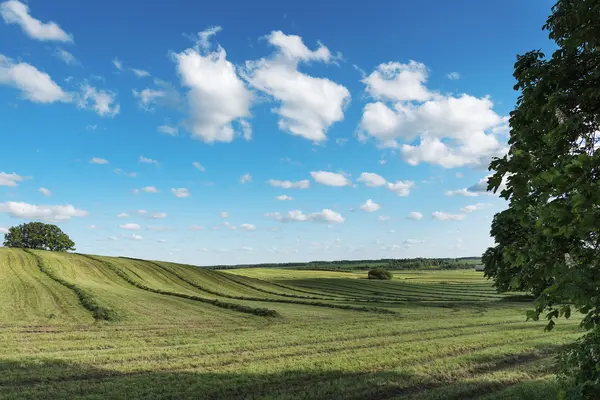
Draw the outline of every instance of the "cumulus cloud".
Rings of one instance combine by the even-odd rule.
[[[386,221],[390,220],[392,218],[388,216],[380,216],[379,215],[378,220],[383,222]]]
[[[432,218],[435,219],[444,221],[447,220],[454,220],[459,221],[457,220],[462,220],[465,218],[465,214],[452,214],[444,212],[436,211],[432,213]]]
[[[357,180],[357,182],[363,183],[365,186],[372,187],[376,187],[383,186],[387,183],[386,179],[379,175],[375,173],[362,172],[361,174]]]
[[[0,228],[0,234],[6,234],[10,231],[7,228],[1,227]]]
[[[391,191],[402,197],[408,196],[410,193],[410,191],[414,185],[414,181],[410,181],[406,180],[408,181],[396,181],[395,183],[389,182],[387,183],[386,187]]]
[[[121,60],[120,62],[120,60],[116,58],[112,60],[113,65],[119,70],[123,70],[123,65]]]
[[[311,173],[312,178],[318,183],[328,186],[340,187],[347,186],[351,185],[351,181],[341,174],[324,171],[315,171]]]
[[[113,117],[119,113],[120,109],[120,105],[116,101],[116,94],[112,92],[98,89],[86,83],[80,86],[81,92],[77,97],[77,104],[79,108],[91,110],[102,116]]]
[[[243,184],[250,182],[252,182],[252,177],[248,172],[240,177],[240,183]]]
[[[0,212],[7,213],[14,217],[35,220],[41,220],[49,222],[59,222],[66,221],[74,217],[84,217],[88,215],[88,212],[84,210],[76,208],[70,204],[60,205],[33,205],[22,202],[14,202],[10,201],[8,202],[0,203]]]
[[[20,91],[23,98],[32,102],[40,103],[69,102],[73,101],[72,95],[66,92],[56,83],[52,79],[48,74],[40,71],[35,67],[27,63],[21,62],[17,63],[0,53],[0,84],[2,84],[14,87]]]
[[[155,219],[163,219],[167,217],[167,214],[163,212],[159,212],[161,213],[154,213],[150,215],[150,218]]]
[[[480,210],[486,207],[488,205],[485,203],[475,203],[477,204],[470,205],[464,206],[466,207],[461,208],[461,211],[469,213],[475,211]]]
[[[301,37],[294,35],[287,35],[280,31],[273,31],[267,37],[269,44],[275,47],[276,51],[271,57],[246,62],[243,75],[252,87],[266,94],[280,105],[275,111],[279,116],[279,128],[284,131],[316,142],[325,141],[327,129],[334,123],[344,119],[344,109],[350,99],[350,93],[345,87],[328,79],[314,77],[298,71],[299,63],[320,62],[331,63],[336,59],[324,45],[320,43],[316,50],[310,50],[303,42]]]
[[[427,69],[423,64],[412,61],[408,64],[394,63],[381,64],[368,76],[363,79],[367,93],[375,100],[364,107],[360,126],[362,137],[374,137],[382,146],[397,147],[405,161],[411,165],[417,165],[424,162],[450,168],[465,166],[477,166],[487,164],[491,157],[504,154],[508,148],[498,140],[498,133],[506,129],[507,118],[499,116],[493,109],[494,104],[489,97],[475,97],[467,94],[453,95],[445,95],[429,90],[425,84],[427,80]]]
[[[447,78],[451,80],[459,80],[461,76],[460,75],[458,72],[451,72],[447,74]]]
[[[224,221],[226,222],[223,222],[223,226],[224,226],[231,230],[237,230],[237,227],[229,222],[228,221]]]
[[[190,196],[189,191],[187,188],[171,188],[171,190],[174,195],[175,196],[179,198],[186,198]]]
[[[370,212],[374,212],[380,209],[381,207],[379,204],[375,203],[372,199],[368,199],[365,203],[360,206],[360,207],[363,211]]]
[[[275,198],[275,199],[281,201],[289,201],[293,200],[293,197],[286,195],[280,195]]]
[[[252,224],[243,224],[242,223],[241,228],[248,231],[252,231],[256,230],[256,226]]]
[[[178,134],[178,129],[179,128],[168,125],[164,124],[166,125],[162,125],[157,128],[158,132],[171,136],[177,136]]]
[[[210,51],[209,39],[219,31],[221,27],[214,27],[198,34],[198,44],[193,48],[189,48],[180,53],[172,54],[183,86],[187,88],[188,118],[184,125],[193,137],[208,143],[219,142],[231,142],[237,133],[248,137],[249,124],[244,119],[250,117],[250,107],[254,97],[237,74],[235,66],[227,59],[225,50],[219,45],[215,51]],[[234,127],[235,122],[238,126],[238,133]]]
[[[141,156],[139,158],[139,162],[142,163],[152,164],[157,165],[159,164],[158,161],[147,157]]]
[[[205,167],[198,162],[193,162],[192,165],[197,169],[203,172],[205,172]]]
[[[454,190],[449,190],[445,191],[445,196],[457,196],[474,197],[485,194],[494,196],[494,193],[490,191],[487,191],[488,183],[488,179],[493,175],[488,175],[483,178],[473,185],[467,188],[458,189]],[[506,188],[508,176],[505,176],[502,181],[498,189],[495,194],[498,195]]]
[[[156,187],[152,186],[146,186],[141,189],[141,191],[148,193],[158,193],[159,191]]]
[[[26,34],[33,39],[41,41],[73,42],[73,36],[67,33],[56,23],[52,21],[47,22],[43,22],[31,16],[29,7],[21,2],[16,0],[9,0],[0,4],[0,13],[5,23],[19,25]]]
[[[421,220],[423,217],[422,213],[418,212],[410,212],[407,216],[406,218],[408,219],[415,220]]]
[[[52,193],[51,192],[49,189],[42,187],[41,186],[38,190],[40,193],[47,197],[50,197]]]
[[[145,239],[143,237],[143,236],[135,234],[133,234],[132,233],[131,240],[135,240],[137,241]]]
[[[125,223],[127,224],[122,224],[118,226],[122,229],[129,230],[140,230],[141,228],[139,224],[131,223]]]
[[[93,157],[90,161],[90,163],[95,164],[100,164],[98,165],[107,164],[110,162],[108,160],[101,158],[97,157]]]
[[[304,221],[313,221],[331,223],[344,223],[344,218],[340,214],[332,210],[328,209],[323,209],[322,211],[310,214],[305,214],[299,210],[292,210],[287,212],[287,214],[282,214],[278,212],[266,213],[265,216],[276,220],[282,222],[288,222],[295,221],[299,222]]]
[[[293,182],[294,181],[284,180],[277,180],[271,179],[267,181],[271,186],[276,187],[287,189],[293,188],[302,189],[307,189],[310,187],[310,183],[308,180],[304,180]]]
[[[130,216],[126,213],[120,213],[116,215],[118,216],[116,217],[121,218],[126,218]]]
[[[15,173],[14,172],[9,174],[4,172],[0,172],[0,186],[16,187],[19,184],[17,183],[27,179]]]

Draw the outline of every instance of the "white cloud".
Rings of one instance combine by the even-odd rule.
[[[229,218],[229,213],[227,212],[221,212],[220,215],[221,218]]]
[[[250,173],[246,173],[240,177],[240,183],[243,184],[250,182],[252,182],[252,175],[251,177]]]
[[[378,220],[383,222],[386,221],[390,220],[391,218],[388,216],[382,216],[384,215],[380,216],[379,215]]]
[[[485,203],[475,203],[477,204],[470,205],[464,206],[466,207],[461,208],[461,211],[469,213],[475,211],[480,210],[486,207],[488,205]]]
[[[80,64],[73,54],[61,48],[57,48],[54,54],[60,59],[68,65],[78,65]]]
[[[178,129],[179,128],[168,125],[164,124],[166,125],[162,125],[157,128],[158,132],[168,135],[173,136],[177,136],[178,134]]]
[[[50,41],[73,42],[73,36],[61,29],[59,25],[52,21],[46,22],[45,23],[31,16],[27,5],[15,0],[9,0],[0,4],[0,14],[7,24],[18,24],[24,32],[31,38],[41,41]]]
[[[228,221],[224,221],[226,222],[223,222],[223,226],[224,226],[228,228],[231,230],[237,230],[237,227],[229,222]]]
[[[163,239],[158,239],[157,242],[160,243],[167,243],[167,240]]]
[[[221,30],[219,26],[199,33],[197,46],[172,55],[177,67],[177,71],[181,79],[181,84],[189,89],[187,96],[189,116],[184,125],[193,137],[209,143],[218,142],[231,142],[236,134],[233,123],[238,122],[243,134],[248,132],[249,126],[244,119],[250,116],[250,108],[253,98],[251,93],[237,74],[235,66],[227,60],[225,50],[219,45],[214,52],[210,52],[209,38]]]
[[[280,195],[276,197],[276,200],[283,201],[289,201],[293,200],[293,197],[286,195]]]
[[[66,221],[74,217],[83,217],[88,215],[87,211],[75,208],[75,207],[69,204],[63,205],[33,205],[22,202],[14,202],[10,201],[8,202],[0,203],[0,212],[8,213],[14,217],[36,220],[42,220],[50,222],[57,222]]]
[[[252,231],[256,230],[256,226],[252,224],[243,224],[242,223],[241,228],[248,231]]]
[[[142,163],[152,164],[157,165],[159,164],[158,161],[153,159],[142,156],[139,157],[139,162]]]
[[[487,191],[488,183],[488,179],[493,175],[488,175],[481,179],[475,184],[469,187],[455,190],[449,190],[445,191],[445,196],[457,196],[474,197],[485,194],[494,196],[494,193],[490,191]],[[508,177],[505,176],[502,181],[495,195],[499,195],[502,191],[506,189],[507,181]]]
[[[487,97],[480,98],[464,94],[457,96],[439,94],[428,89],[425,85],[427,78],[425,65],[412,61],[408,64],[391,63],[379,65],[374,72],[362,81],[367,85],[366,91],[377,101],[366,104],[360,124],[362,137],[373,137],[383,146],[398,147],[404,160],[411,165],[417,165],[424,162],[450,168],[469,165],[476,166],[487,164],[491,157],[506,153],[506,146],[498,140],[499,133],[505,128],[508,119],[493,112],[493,102]],[[409,144],[417,140],[419,144]],[[399,144],[399,140],[406,142]]]
[[[251,86],[273,98],[280,106],[274,111],[280,116],[279,123],[279,128],[292,134],[314,141],[320,142],[326,140],[326,131],[334,123],[344,119],[344,109],[350,98],[350,93],[345,87],[328,79],[315,77],[299,72],[298,63],[305,62],[318,61],[327,63],[335,61],[328,48],[321,44],[316,50],[310,50],[303,42],[301,37],[294,35],[287,35],[279,31],[273,31],[267,37],[268,42],[278,49],[272,57],[253,61],[247,61],[245,67],[243,75]]]
[[[0,172],[0,186],[17,187],[18,183],[26,179],[26,178],[19,175],[13,172],[14,173],[9,174],[4,172]]]
[[[49,197],[52,195],[51,191],[49,189],[42,187],[38,188],[39,192],[43,194],[44,196]]]
[[[23,62],[15,63],[10,59],[0,53],[0,83],[14,87],[21,91],[22,97],[32,102],[41,103],[68,102],[72,102],[72,95],[66,92],[56,83],[52,79],[48,74],[40,71],[32,65]]]
[[[138,215],[144,215],[148,214],[148,211],[146,210],[141,209],[136,211]]]
[[[190,231],[196,231],[203,230],[204,228],[203,226],[197,225],[191,225],[189,228]]]
[[[398,181],[394,183],[388,182],[387,185],[388,190],[389,190],[395,193],[399,196],[400,196],[404,197],[409,195],[411,189],[414,185],[414,181],[410,181],[406,180],[408,181]]]
[[[420,212],[410,212],[407,216],[406,218],[408,219],[415,220],[420,220],[424,217],[423,216]]]
[[[0,234],[6,234],[10,231],[7,228],[1,227],[0,228]]]
[[[374,212],[380,209],[382,207],[381,206],[370,199],[368,199],[365,203],[360,206],[360,207],[363,211],[370,212]]]
[[[389,62],[385,64],[381,64],[369,75],[363,78],[362,81],[367,87],[366,91],[372,97],[377,100],[400,101],[425,101],[431,98],[432,95],[424,84],[427,80],[427,69],[424,64],[410,60],[409,64],[403,64],[396,62]]]
[[[386,184],[386,179],[379,175],[375,173],[362,172],[357,181],[358,182],[363,183],[366,185],[364,186],[373,187],[377,187],[382,186]]]
[[[123,70],[123,65],[121,60],[120,62],[120,60],[116,58],[112,60],[113,65],[119,70]]]
[[[155,219],[163,219],[167,217],[167,214],[163,212],[159,212],[161,213],[155,213],[151,214],[150,218]]]
[[[433,219],[442,220],[454,220],[458,221],[459,220],[463,220],[466,216],[462,214],[452,214],[444,212],[436,211],[432,213],[432,217]]]
[[[121,218],[125,218],[130,216],[126,213],[120,213],[116,215],[118,216],[116,217]]]
[[[138,91],[134,89],[132,91],[133,95],[138,99],[140,108],[141,108],[147,111],[152,111],[153,107],[157,100],[166,96],[166,92],[162,90],[154,90],[149,88],[145,88],[144,90]]]
[[[143,236],[135,234],[132,234],[131,239],[134,240],[139,241],[144,239]]]
[[[315,171],[311,173],[312,178],[318,183],[328,186],[340,187],[347,186],[351,185],[351,181],[341,174],[324,171]]]
[[[149,77],[150,75],[151,74],[147,71],[140,69],[130,68],[131,71],[138,77]]]
[[[458,72],[451,72],[447,74],[447,78],[451,80],[459,80],[461,76],[460,75]]]
[[[198,162],[193,162],[192,165],[197,169],[203,172],[205,172],[205,167]]]
[[[403,243],[405,246],[406,247],[411,247],[411,246],[425,243],[425,241],[423,240],[410,239],[406,239]]]
[[[156,187],[152,186],[146,186],[141,189],[141,191],[148,193],[158,193],[159,191]]]
[[[172,193],[177,197],[180,198],[186,198],[190,196],[189,192],[187,188],[171,188]]]
[[[81,92],[78,96],[78,107],[92,110],[101,116],[113,117],[119,113],[120,109],[120,105],[116,101],[116,93],[100,90],[86,83],[81,86]]]
[[[131,223],[127,223],[125,224],[120,225],[118,226],[122,229],[129,230],[140,230],[141,228],[139,224]]]
[[[306,189],[310,187],[310,182],[307,180],[303,180],[294,182],[287,180],[283,180],[285,181],[270,179],[271,180],[267,181],[271,186],[276,187],[287,189],[293,188],[302,189]]]
[[[97,157],[93,157],[90,161],[90,163],[95,164],[107,164],[109,163],[108,160],[101,158]]]
[[[266,213],[265,216],[276,220],[282,222],[299,221],[314,221],[332,223],[344,223],[344,218],[340,214],[332,210],[328,209],[323,209],[322,211],[306,215],[299,210],[295,210],[289,211],[285,216],[278,212],[270,213]]]

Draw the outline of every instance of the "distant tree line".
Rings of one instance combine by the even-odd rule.
[[[237,265],[218,265],[206,267],[212,269],[265,268],[282,268],[314,270],[341,271],[366,270],[376,267],[382,267],[393,270],[432,269],[467,269],[472,268],[481,261],[479,257],[463,257],[459,258],[413,258],[391,259],[365,260],[346,260],[276,263],[249,264]]]

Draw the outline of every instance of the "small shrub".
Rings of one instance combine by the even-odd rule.
[[[368,273],[368,279],[390,280],[392,279],[392,273],[385,269],[380,267],[370,269]]]

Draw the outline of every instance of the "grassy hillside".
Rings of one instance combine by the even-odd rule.
[[[2,248],[0,252],[0,399],[98,398],[203,398],[207,399],[268,398],[276,399],[387,398],[443,399],[490,398],[547,398],[556,392],[551,365],[557,347],[578,337],[577,320],[561,322],[552,333],[543,332],[543,323],[524,322],[523,312],[529,305],[495,293],[481,274],[473,271],[419,271],[396,273],[392,281],[376,282],[364,279],[365,273],[256,268],[221,271],[171,263]]]

